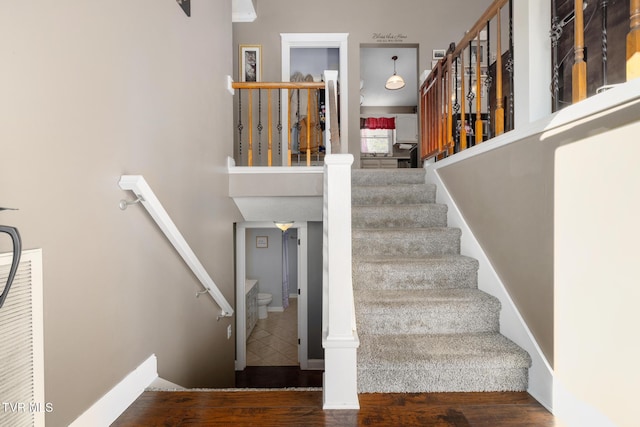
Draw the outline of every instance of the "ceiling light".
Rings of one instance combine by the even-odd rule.
[[[288,230],[294,223],[294,221],[274,221],[275,226],[284,232]]]
[[[389,90],[397,90],[403,88],[405,85],[404,79],[396,73],[396,61],[398,58],[397,56],[393,56],[392,59],[394,62],[394,72],[392,76],[388,79],[384,87]]]

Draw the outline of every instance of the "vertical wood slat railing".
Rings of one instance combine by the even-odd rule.
[[[583,0],[575,0],[574,5],[575,20],[574,27],[574,64],[572,70],[572,98],[573,104],[587,98],[587,65],[584,54],[585,49],[584,36]]]
[[[502,90],[503,76],[500,13],[509,0],[495,0],[457,45],[452,44],[445,57],[439,61],[420,87],[422,136],[421,141],[421,156],[422,160],[437,156],[446,156],[468,148],[468,137],[473,130],[472,145],[479,144],[484,140],[485,131],[484,126],[493,126],[493,132],[488,128],[486,134],[498,135],[504,133],[504,106]],[[487,86],[491,83],[488,79],[488,70],[490,63],[490,52],[483,52],[481,33],[487,34],[487,46],[489,34],[488,27],[492,18],[497,20],[495,81],[496,95],[495,100],[484,101],[497,107],[491,117],[494,123],[486,123],[483,119],[483,83]],[[487,58],[487,74],[482,75],[483,55]],[[465,73],[469,69],[469,88],[466,94]],[[469,66],[465,66],[465,54],[469,55]],[[469,112],[465,107],[465,98],[469,103]],[[472,117],[475,99],[475,123]],[[459,119],[453,114],[460,110]],[[475,74],[475,82],[472,81],[472,74]],[[459,128],[459,132],[454,133],[454,129]],[[475,57],[472,52],[475,46]],[[458,98],[458,88],[461,94]]]
[[[420,87],[421,127],[421,158],[425,160],[434,157],[438,159],[462,150],[513,128],[513,21],[512,14],[513,0],[495,0],[457,45],[452,45],[444,58],[437,63]],[[563,78],[564,87],[570,92],[570,103],[576,103],[610,86],[611,69],[618,78],[617,83],[631,80],[640,77],[640,0],[629,0],[629,29],[626,33],[626,70],[621,70],[618,63],[613,69],[607,53],[612,44],[607,33],[609,26],[624,24],[619,19],[611,23],[608,18],[609,1],[601,1],[597,5],[583,0],[573,0],[573,11],[561,19],[555,14],[557,2],[552,2],[554,14],[551,24],[553,110],[557,111],[560,107],[559,98],[560,79]],[[593,52],[601,50],[602,68],[594,73],[602,73],[600,78],[588,73],[586,55],[585,17],[583,11],[590,10],[589,16],[593,18],[594,8],[599,8],[602,21],[598,46],[593,48]],[[573,63],[566,78],[560,75],[559,70],[562,61],[558,61],[558,41],[563,37],[563,27],[573,21],[573,31],[564,35],[573,39],[569,42],[573,53]],[[509,4],[509,45],[504,53],[504,7]],[[483,98],[482,79],[486,79],[485,86],[491,86],[496,96]],[[482,43],[486,43],[487,71],[483,72],[484,65],[480,52]],[[494,45],[493,64],[489,58],[493,55],[488,48],[490,40]],[[491,21],[495,22],[495,34],[489,32]],[[599,80],[603,85],[595,91],[592,86]],[[621,40],[617,38],[615,47],[619,47]],[[481,32],[486,32],[486,39],[481,38]],[[471,54],[475,47],[477,55]],[[504,75],[505,70],[509,72],[508,76]]]
[[[246,166],[257,166],[254,157],[256,132],[259,137],[257,151],[260,156],[263,148],[261,138],[263,128],[262,121],[261,101],[259,101],[257,115],[254,106],[254,94],[256,90],[260,97],[262,91],[267,90],[267,153],[266,166],[275,166],[273,153],[274,149],[273,133],[275,127],[281,137],[278,141],[278,150],[286,149],[286,166],[292,166],[293,140],[293,126],[298,126],[297,130],[300,131],[299,122],[303,117],[294,117],[298,114],[300,103],[299,91],[307,91],[306,122],[306,138],[299,151],[306,151],[306,165],[311,166],[312,139],[313,131],[322,132],[312,128],[312,112],[318,105],[312,105],[312,94],[318,94],[320,90],[325,89],[325,82],[233,82],[232,87],[238,90],[238,151],[241,158],[243,149],[243,134],[244,128],[242,120],[246,117],[247,123],[247,157]],[[280,114],[274,120],[272,91],[278,91],[278,110],[281,111],[281,100],[286,98],[289,114],[287,120],[286,140],[282,141],[282,126]],[[243,112],[242,91],[247,91],[247,99],[248,105]],[[297,105],[294,104],[290,95],[294,90],[298,95],[296,99]],[[257,118],[258,125],[254,126],[254,122]],[[319,127],[319,122],[314,125]]]

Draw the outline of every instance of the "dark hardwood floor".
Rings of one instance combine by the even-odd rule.
[[[140,426],[261,426],[423,426],[450,427],[483,426],[490,427],[523,426],[548,427],[556,425],[553,416],[527,393],[428,393],[360,394],[360,410],[322,410],[322,390],[260,390],[260,388],[283,387],[318,387],[321,382],[321,371],[299,371],[296,376],[296,368],[262,368],[237,374],[237,386],[257,389],[232,391],[184,391],[180,392],[146,391],[112,425],[117,427]]]
[[[301,370],[296,366],[270,367],[272,366],[248,366],[242,371],[235,371],[236,387],[241,388],[279,388],[302,387],[322,387],[323,383],[323,371],[315,370]]]

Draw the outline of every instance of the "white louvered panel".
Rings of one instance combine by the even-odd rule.
[[[4,305],[0,311],[0,426],[44,426],[44,415],[47,409],[44,399],[42,318],[42,271],[41,250],[23,251],[17,273]],[[9,273],[12,254],[0,254],[0,281],[3,287]]]

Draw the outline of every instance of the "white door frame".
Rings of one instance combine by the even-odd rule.
[[[245,282],[246,278],[246,228],[277,228],[273,222],[244,222],[236,224],[236,284],[235,288],[236,300],[236,351],[235,370],[242,371],[246,366],[246,314]],[[306,222],[294,222],[291,228],[297,228],[299,242],[297,246],[298,264],[298,311],[297,316],[298,322],[298,359],[301,369],[309,369],[308,353],[307,286],[307,267],[308,235]]]
[[[290,50],[293,48],[339,48],[339,71],[338,80],[340,87],[340,134],[344,136],[348,135],[348,33],[281,33],[281,55],[282,61],[281,68],[282,72],[281,79],[284,82],[289,82],[291,74],[290,65]],[[281,123],[288,123],[289,112],[288,109],[288,102],[284,102],[281,114],[282,119]],[[287,150],[282,150],[282,164],[287,164]],[[342,144],[341,149],[342,153],[347,153],[348,149],[347,144]]]

